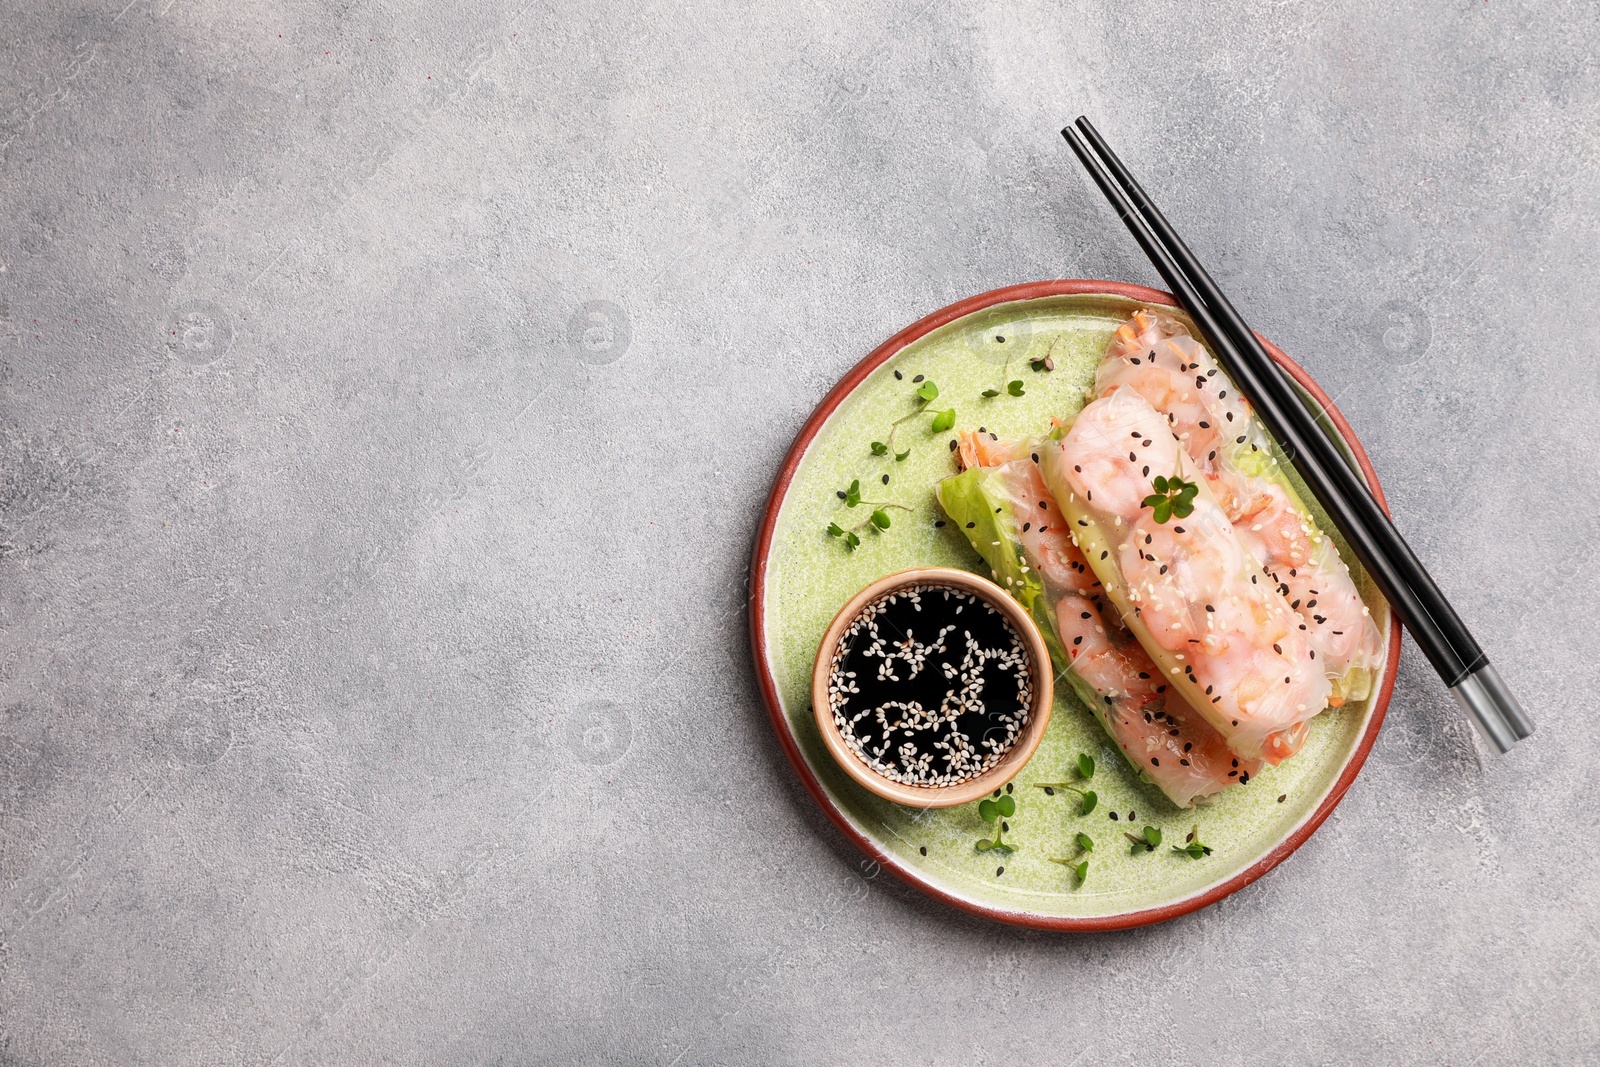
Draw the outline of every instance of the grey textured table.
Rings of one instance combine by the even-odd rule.
[[[971,1064],[1486,1064],[1600,1059],[1596,666],[1596,219],[1600,28],[1589,5],[1248,3],[1202,13],[1185,4],[901,3],[607,7],[7,0],[0,26],[0,1064]],[[755,687],[744,626],[745,565],[766,488],[793,433],[829,385],[881,338],[954,299],[1014,281],[1073,276],[1156,281],[1054,132],[1081,110],[1094,116],[1261,329],[1314,371],[1366,440],[1402,527],[1541,724],[1508,758],[1488,756],[1409,644],[1386,728],[1364,773],[1332,820],[1283,867],[1216,907],[1164,926],[1105,937],[1044,936],[961,917],[877,874],[815,810],[777,750]]]

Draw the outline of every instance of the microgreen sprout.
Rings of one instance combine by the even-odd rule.
[[[1124,834],[1133,844],[1131,851],[1136,854],[1142,849],[1147,852],[1153,852],[1162,842],[1162,830],[1147,824],[1138,835],[1129,831]]]
[[[1193,511],[1193,502],[1198,491],[1198,484],[1185,481],[1176,474],[1170,478],[1158,475],[1153,480],[1153,486],[1157,492],[1144,498],[1141,505],[1153,508],[1153,517],[1158,524],[1165,524],[1170,517],[1187,518]]]
[[[1003,834],[1009,827],[1005,820],[1015,814],[1016,802],[1013,795],[1006,794],[996,798],[986,798],[979,803],[978,810],[980,817],[986,822],[996,826],[995,836],[993,840],[981,839],[975,843],[975,847],[979,852],[998,851],[1006,855],[1016,850],[1015,846],[1003,842]]]
[[[984,390],[980,395],[986,399],[1000,396],[1003,391],[1013,397],[1021,397],[1025,395],[1024,382],[1020,379],[1009,379],[1009,368],[1013,358],[1009,354],[1001,370],[1001,379],[1004,387],[997,387]],[[1034,370],[1039,369],[1039,364],[1035,363]]]
[[[870,449],[873,455],[882,456],[892,454],[896,462],[902,462],[909,456],[911,449],[895,450],[895,437],[901,424],[920,415],[928,413],[933,402],[939,395],[938,385],[930,380],[923,381],[919,374],[914,381],[920,382],[913,395],[921,402],[916,409],[892,423],[886,440],[871,442]],[[934,416],[929,428],[932,433],[944,432],[954,426],[956,412],[954,407],[940,411],[932,411]]]
[[[827,532],[831,537],[842,538],[848,549],[853,550],[860,545],[859,532],[870,527],[875,532],[887,531],[891,525],[891,518],[885,509],[892,508],[910,512],[912,508],[896,503],[862,499],[859,479],[855,479],[846,489],[837,491],[836,495],[845,502],[846,507],[853,508],[865,505],[873,509],[867,519],[848,530],[835,522],[828,525]]]
[[[1065,334],[1058,334],[1052,341],[1050,346],[1045,355],[1039,358],[1029,358],[1030,368],[1035,372],[1049,372],[1055,369],[1053,357],[1054,349]]]
[[[1194,861],[1212,853],[1212,848],[1202,843],[1199,838],[1197,823],[1192,831],[1186,837],[1186,844],[1182,846],[1172,846],[1174,852],[1186,855]]]
[[[1038,783],[1047,796],[1053,796],[1058,788],[1078,794],[1080,801],[1079,815],[1088,815],[1095,809],[1098,800],[1097,795],[1093,790],[1084,789],[1070,782]],[[1091,779],[1095,771],[1095,760],[1087,753],[1080,753],[1075,762],[1075,771],[1081,779]]]
[[[1073,873],[1077,881],[1078,886],[1082,886],[1086,879],[1089,863],[1085,855],[1093,850],[1094,843],[1087,833],[1079,832],[1074,839],[1079,849],[1078,855],[1070,858],[1050,858],[1052,862],[1068,867]]]

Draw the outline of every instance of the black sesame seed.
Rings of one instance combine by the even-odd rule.
[[[1005,787],[1005,792],[1009,794],[1013,793],[1013,783],[1007,783]]]
[[[903,380],[903,373],[897,368],[894,372],[894,377],[898,380]],[[926,854],[926,850],[924,849],[924,854]]]
[[[1286,794],[1280,794],[1277,799],[1277,803],[1283,803],[1286,799]]]
[[[1004,872],[1005,868],[1004,866],[998,866],[996,872],[996,876],[1002,876]]]
[[[975,521],[969,521],[964,528],[971,529],[975,528]]]
[[[1111,821],[1117,821],[1119,817],[1116,812],[1113,811],[1108,813]]]
[[[958,444],[957,440],[953,439],[949,441],[949,450],[953,451],[958,448]]]
[[[1157,757],[1152,757],[1151,762],[1153,766],[1159,766],[1159,761]]]
[[[919,383],[924,380],[925,376],[921,374],[918,374],[912,379],[913,383]]]
[[[934,525],[937,528],[942,528],[945,524],[945,520],[935,520]]]
[[[889,484],[890,477],[887,473],[882,476],[882,483],[886,485]]]
[[[922,846],[919,850],[922,856],[926,856],[928,853],[926,846]],[[897,376],[899,376],[899,372],[896,372]]]

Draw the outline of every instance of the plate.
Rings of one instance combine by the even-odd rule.
[[[1340,537],[1334,536],[1385,639],[1388,657],[1373,697],[1317,716],[1302,752],[1198,809],[1178,809],[1136,775],[1068,686],[1058,684],[1050,724],[1034,757],[1014,781],[1019,806],[1006,839],[1018,848],[1002,861],[973,845],[993,832],[971,805],[942,809],[905,808],[871,794],[843,772],[823,745],[810,705],[811,669],[819,642],[838,609],[866,584],[895,571],[930,565],[983,570],[960,531],[942,521],[933,486],[957,470],[948,443],[958,431],[983,427],[1004,437],[1033,432],[1078,409],[1112,331],[1139,306],[1175,307],[1171,295],[1143,287],[1103,281],[1061,280],[1007,287],[953,304],[904,329],[868,355],[827,395],[805,424],[778,473],[756,544],[751,571],[751,639],[763,695],[776,736],[808,791],[833,822],[872,859],[922,892],[962,910],[1015,925],[1058,930],[1106,930],[1164,921],[1209,905],[1257,879],[1288,857],[1326,819],[1355,779],[1377,735],[1393,688],[1401,636],[1384,601]],[[1365,452],[1335,406],[1299,366],[1268,342],[1266,348],[1298,384],[1302,397],[1384,502]],[[837,494],[859,479],[862,498],[904,505],[886,532],[864,531],[860,547],[850,552],[826,527],[859,518]],[[931,415],[902,422],[893,447],[911,453],[902,461],[870,452],[895,420],[915,409],[918,375],[938,384],[937,410],[956,408],[955,429],[933,433]],[[1071,778],[1069,766],[1084,751],[1094,757],[1098,808],[1085,817],[1065,793],[1048,796],[1033,783]],[[1167,848],[1134,851],[1124,833],[1159,827],[1166,842],[1180,844],[1195,826],[1214,853],[1197,861]],[[1058,859],[1077,859],[1079,831],[1094,839],[1089,873],[1082,885]],[[1334,527],[1297,477],[1297,487],[1327,532]],[[1024,381],[1025,396],[1011,396],[1004,389],[1015,378]],[[1055,370],[1029,369],[1048,353]]]

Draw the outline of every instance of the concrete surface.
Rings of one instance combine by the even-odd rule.
[[[5,0],[0,28],[0,1064],[1485,1064],[1600,1060],[1600,832],[1593,814],[1597,726],[1596,266],[1600,31],[1591,5],[1309,3],[941,3],[568,5]],[[1095,116],[1261,329],[1314,370],[1367,441],[1402,525],[1538,719],[1540,733],[1505,759],[1487,755],[1409,646],[1387,729],[1345,805],[1291,862],[1220,906],[1156,929],[1077,939],[1017,932],[953,914],[872,871],[816,812],[777,753],[752,678],[743,609],[745,565],[763,496],[789,439],[828,386],[882,337],[945,302],[1002,284],[1060,275],[1154,281],[1054,132],[1081,110]]]

